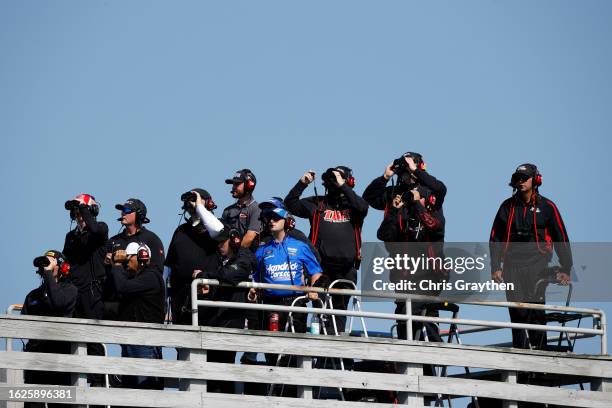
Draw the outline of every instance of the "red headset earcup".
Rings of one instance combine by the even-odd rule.
[[[63,262],[59,268],[59,271],[61,275],[65,277],[69,275],[70,271],[70,264],[67,262]]]
[[[538,173],[534,178],[534,185],[538,187],[542,185],[542,178],[541,174]]]
[[[348,180],[347,178],[346,183],[349,187],[354,188],[355,184],[355,178],[351,176],[352,177],[348,177]]]

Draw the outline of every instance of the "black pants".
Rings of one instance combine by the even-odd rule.
[[[503,277],[505,282],[514,284],[514,290],[510,290],[506,291],[507,300],[511,302],[526,302],[540,304],[545,304],[545,285],[536,286],[538,280],[544,277],[544,273],[548,262],[544,260],[533,264],[525,265],[508,264],[503,267]],[[544,349],[547,343],[547,339],[546,332],[542,331],[518,329],[512,329],[513,347],[527,349],[531,348],[538,349]],[[511,307],[509,310],[510,319],[512,323],[545,324],[545,310],[535,310],[516,308]]]
[[[330,280],[330,283],[338,279],[345,279],[355,283],[357,282],[357,271],[354,267],[353,263],[343,265],[322,261],[323,274]],[[341,295],[333,295],[331,297],[333,304],[333,308],[337,310],[347,310],[351,296]],[[338,334],[344,333],[346,325],[347,316],[335,316],[336,325]],[[326,326],[327,333],[330,335],[336,334],[333,325],[333,318],[330,317],[327,321]],[[335,284],[332,289],[354,289],[351,285],[344,283]]]

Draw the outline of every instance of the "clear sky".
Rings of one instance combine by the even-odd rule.
[[[340,163],[354,168],[359,193],[388,163],[406,150],[422,152],[431,173],[446,183],[447,241],[485,241],[499,203],[511,193],[507,183],[515,167],[522,162],[536,162],[543,175],[542,193],[556,202],[574,241],[610,241],[612,188],[609,139],[612,128],[612,3],[608,1],[384,1],[287,2],[283,1],[181,2],[143,1],[1,1],[0,5],[0,131],[2,147],[0,198],[4,279],[0,289],[0,308],[20,301],[38,282],[31,261],[49,247],[61,249],[70,221],[62,203],[80,192],[93,193],[102,205],[100,219],[108,222],[112,235],[120,229],[114,205],[130,197],[142,198],[149,210],[150,226],[167,246],[178,219],[180,193],[197,186],[209,190],[221,209],[231,203],[229,188],[222,182],[239,168],[250,167],[259,179],[255,197],[284,196],[306,169],[321,171]],[[364,228],[364,240],[373,240],[383,214],[371,209]]]

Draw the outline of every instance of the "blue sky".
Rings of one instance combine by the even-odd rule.
[[[167,245],[178,220],[180,193],[198,185],[210,191],[221,209],[232,201],[223,179],[239,168],[250,167],[258,177],[257,199],[286,194],[305,169],[322,170],[343,163],[354,168],[358,192],[383,171],[386,164],[406,150],[422,152],[430,172],[449,186],[445,207],[448,241],[485,241],[498,204],[511,193],[507,183],[512,170],[521,162],[536,162],[545,178],[541,192],[558,203],[573,241],[610,241],[609,203],[612,198],[609,136],[612,129],[612,48],[612,2],[594,0],[587,2],[563,1],[374,2],[358,1],[315,2],[247,1],[222,2],[100,1],[0,1],[0,133],[3,143],[0,223],[3,227],[4,284],[0,288],[1,307],[20,301],[37,282],[30,260],[47,248],[61,248],[70,222],[62,203],[82,191],[94,194],[102,204],[101,219],[109,224],[112,235],[119,230],[114,205],[130,197],[142,198],[149,210],[150,226]],[[364,240],[373,240],[383,214],[372,209],[364,227]]]

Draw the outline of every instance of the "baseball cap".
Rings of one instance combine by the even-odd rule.
[[[115,207],[118,210],[123,212],[125,208],[135,212],[139,213],[142,218],[142,224],[147,223],[151,221],[146,217],[147,209],[144,203],[138,199],[133,198],[129,198],[125,203],[121,204],[116,204]]]
[[[194,191],[198,193],[202,199],[206,200],[211,198],[211,195],[205,190],[201,188],[193,188],[193,189],[189,191]]]
[[[284,202],[282,198],[278,197],[272,197],[272,198],[263,202],[262,202],[258,205],[261,210],[271,210],[275,208],[281,208],[285,209]]]
[[[214,240],[218,242],[222,242],[228,240],[230,237],[230,230],[233,228],[227,222],[220,218],[219,219],[223,225],[223,229],[219,232],[219,234],[213,238]]]
[[[244,169],[237,171],[231,179],[226,179],[225,182],[227,184],[231,184],[245,182],[250,178],[254,183],[257,183],[255,175],[254,175],[250,169]]]
[[[130,242],[127,246],[125,250],[126,251],[126,255],[130,256],[131,255],[137,255],[138,253],[139,248],[145,248],[146,250],[149,254],[151,253],[150,249],[146,244],[142,244],[137,242]]]
[[[537,168],[534,164],[526,163],[518,166],[515,171],[514,174],[522,174],[531,177],[537,176],[536,175],[538,171]]]
[[[56,259],[57,263],[61,265],[62,263],[66,262],[66,259],[62,252],[57,250],[48,250],[42,255],[44,256],[48,256],[53,258]]]

